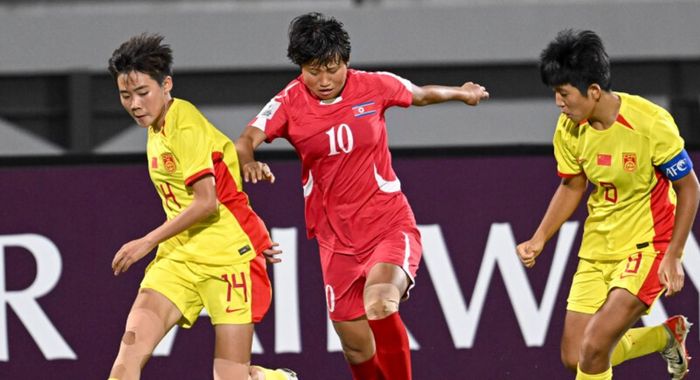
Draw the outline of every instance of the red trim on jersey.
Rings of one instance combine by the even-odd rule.
[[[239,191],[234,178],[223,159],[223,154],[220,152],[213,152],[212,157],[214,167],[216,182],[217,199],[229,210],[239,223],[244,233],[248,235],[252,243],[257,255],[261,255],[264,250],[270,248],[272,243],[269,236],[266,226],[256,213],[250,207],[247,195],[243,192]]]
[[[618,114],[616,120],[618,122],[628,128],[632,130],[634,130],[634,129],[628,121],[620,114]]]
[[[637,296],[645,305],[650,306],[654,301],[663,288],[658,275],[658,268],[666,250],[668,244],[655,244],[655,249],[660,249],[661,253],[655,256],[654,261],[649,271],[645,280],[637,294]]]
[[[557,171],[557,175],[562,178],[572,178],[577,176],[581,174],[579,171],[579,173],[571,174],[564,173]]]
[[[666,243],[670,241],[674,224],[674,216],[675,206],[670,202],[669,195],[669,189],[670,181],[666,179],[659,169],[655,167],[655,175],[657,182],[651,192],[650,201],[650,205],[655,235],[653,239],[653,244],[662,243]]]
[[[198,180],[202,178],[207,175],[213,175],[215,174],[213,169],[212,168],[209,168],[202,170],[192,175],[185,180],[185,184],[186,186],[190,186]]]

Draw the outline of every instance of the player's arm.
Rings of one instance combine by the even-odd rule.
[[[682,253],[698,209],[698,203],[700,200],[700,187],[695,173],[691,170],[689,174],[679,179],[672,182],[673,187],[677,195],[677,200],[673,232],[672,237],[664,257],[659,266],[659,277],[662,284],[666,286],[667,290],[666,295],[670,296],[678,292],[683,288],[684,282],[684,273],[681,262]]]
[[[587,188],[587,177],[582,173],[571,177],[563,178],[551,200],[544,216],[539,226],[531,239],[518,245],[516,249],[519,256],[524,265],[529,268],[534,267],[536,258],[542,251],[546,243],[559,229],[564,222],[571,216],[578,206]]]
[[[193,202],[174,218],[167,221],[141,238],[129,242],[123,245],[115,255],[112,264],[112,268],[115,275],[125,272],[129,269],[129,267],[142,258],[156,247],[160,243],[184,231],[203,219],[216,212],[218,207],[218,203],[215,186],[214,176],[206,175],[192,184],[194,196]]]
[[[418,86],[414,85],[412,91],[413,95],[412,102],[413,105],[422,106],[449,101],[461,101],[469,105],[475,106],[482,100],[487,99],[489,95],[484,86],[470,82],[466,82],[462,86],[458,87],[435,85]]]
[[[258,180],[262,181],[267,180],[274,184],[275,177],[267,164],[255,160],[254,155],[254,151],[261,143],[265,141],[266,137],[265,133],[258,128],[251,126],[247,126],[239,138],[235,143],[243,178],[245,182],[251,181],[255,184]]]

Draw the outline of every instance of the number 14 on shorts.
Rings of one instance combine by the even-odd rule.
[[[248,303],[248,286],[245,273],[241,272],[238,274],[234,273],[228,274],[222,274],[221,277],[227,284],[227,292],[226,301],[230,304],[232,300],[232,291],[235,289],[241,289],[235,293],[242,292],[242,297],[237,297],[238,299],[242,298],[245,305]],[[240,309],[231,308],[231,306],[227,306],[226,311],[228,313],[234,312],[240,310]]]

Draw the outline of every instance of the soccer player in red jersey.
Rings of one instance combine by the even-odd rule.
[[[290,24],[288,58],[301,68],[301,74],[276,95],[249,124],[236,143],[243,169],[244,181],[263,179],[262,166],[254,160],[254,149],[264,141],[269,142],[279,137],[287,139],[295,148],[302,162],[302,180],[308,238],[315,237],[318,242],[329,315],[339,336],[355,380],[411,380],[410,352],[407,333],[398,312],[400,301],[408,297],[421,256],[421,240],[412,211],[401,189],[400,182],[392,168],[384,117],[387,108],[394,106],[426,105],[453,100],[474,106],[489,95],[483,86],[468,82],[459,87],[421,86],[387,72],[367,72],[348,68],[351,42],[341,22],[318,13],[310,13],[295,18]]]
[[[161,36],[144,34],[130,39],[115,50],[109,61],[109,69],[117,85],[122,105],[138,125],[148,130],[147,151],[150,177],[160,197],[166,217],[165,222],[142,237],[124,244],[113,257],[112,268],[115,276],[125,272],[135,263],[157,247],[156,256],[147,269],[127,320],[118,355],[110,372],[110,380],[137,380],[156,345],[176,323],[187,329],[194,324],[205,306],[215,330],[215,345],[213,367],[213,380],[266,380],[286,380],[297,379],[293,372],[285,370],[271,370],[249,367],[254,323],[260,322],[270,305],[271,291],[263,254],[273,257],[280,252],[271,241],[265,225],[249,205],[248,198],[243,191],[238,159],[234,143],[215,128],[191,103],[171,96],[173,81],[171,73],[172,52]],[[263,179],[274,179],[263,163]],[[184,377],[202,378],[191,374]]]
[[[658,326],[631,328],[665,290],[669,296],[682,290],[685,275],[681,263],[683,249],[696,214],[700,197],[700,187],[690,159],[673,118],[666,110],[641,97],[611,90],[610,63],[601,40],[593,31],[564,30],[542,51],[540,65],[543,82],[554,90],[556,104],[561,110],[554,137],[554,151],[561,182],[538,228],[530,240],[518,245],[517,252],[525,266],[532,267],[545,244],[576,209],[591,182],[594,187],[588,198],[588,209],[579,256],[579,264],[569,293],[561,351],[563,364],[576,373],[579,380],[612,380],[612,367],[627,360],[656,352],[663,354],[671,379],[678,380],[687,377],[689,357],[684,346],[690,325],[684,316],[674,316]]]

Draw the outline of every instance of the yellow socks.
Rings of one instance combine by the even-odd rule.
[[[580,367],[578,367],[577,370],[576,380],[612,380],[612,367],[609,367],[605,372],[597,374],[587,374],[581,371]]]
[[[650,327],[632,328],[627,331],[615,347],[611,356],[611,365],[615,366],[627,360],[643,356],[655,352],[659,352],[665,348],[668,343],[668,333],[663,325]]]

